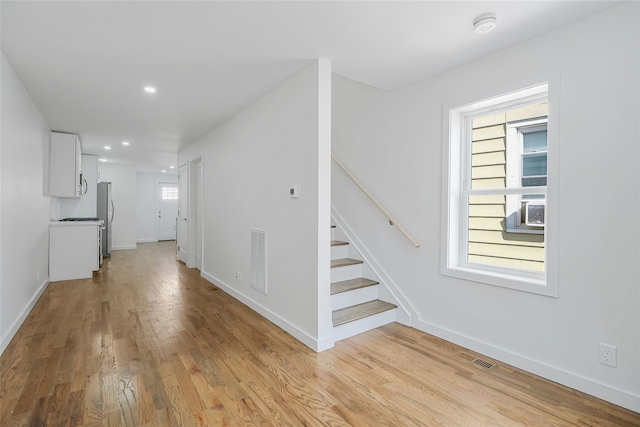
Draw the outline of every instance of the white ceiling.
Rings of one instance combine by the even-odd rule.
[[[106,158],[110,162],[134,165],[140,170],[158,171],[176,163],[176,152],[217,126],[316,58],[330,58],[334,73],[386,90],[408,85],[614,5],[612,1],[466,1],[301,2],[187,1],[113,1],[37,2],[1,1],[1,48],[52,129],[80,134],[84,152]],[[485,35],[475,35],[472,24],[476,17],[489,13],[497,15],[497,30]],[[149,96],[142,91],[145,85],[157,86],[158,93]],[[132,141],[128,149],[121,145],[122,140]],[[105,151],[103,145],[112,145],[112,151]]]

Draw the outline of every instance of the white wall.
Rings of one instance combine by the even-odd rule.
[[[157,231],[157,211],[156,207],[157,193],[157,182],[166,182],[177,183],[177,174],[158,174],[143,172],[138,172],[136,176],[137,180],[136,187],[136,240],[138,243],[147,242],[154,242],[158,240]]]
[[[114,214],[112,236],[112,250],[136,249],[136,169],[132,166],[107,164],[99,164],[99,172],[100,182],[112,182],[112,196],[114,204]]]
[[[318,61],[307,67],[237,115],[179,153],[179,164],[203,157],[204,225],[203,276],[259,312],[312,348],[318,348],[333,344],[324,342],[330,319],[329,296],[330,184],[328,178],[330,162],[328,133],[330,128],[327,100],[329,96],[330,66],[326,61]],[[250,287],[250,228],[267,230],[267,266],[268,294],[264,295]],[[289,198],[289,186],[300,185],[300,199]],[[240,270],[244,279],[241,284],[235,281],[235,272]],[[318,295],[321,291],[328,296],[320,308]],[[319,176],[326,176],[322,183]]]
[[[379,93],[343,79],[334,79],[334,152],[410,232],[416,235],[422,246],[415,250],[334,167],[332,204],[395,281],[413,313],[413,326],[551,379],[640,412],[640,250],[639,103],[639,55],[638,2],[628,2],[604,12],[412,86],[388,93]],[[559,298],[543,296],[446,277],[439,274],[440,259],[443,125],[442,105],[548,71],[560,73],[559,233]],[[598,364],[598,342],[618,346],[618,367],[614,368]]]
[[[13,336],[45,288],[48,281],[49,205],[48,187],[49,128],[9,63],[2,54],[1,65],[1,149],[0,182],[1,188],[0,229],[0,353],[4,351]]]

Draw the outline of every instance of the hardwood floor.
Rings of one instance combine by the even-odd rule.
[[[247,425],[354,426],[563,426],[567,425],[640,426],[640,415],[481,356],[463,348],[399,324],[392,324],[337,343],[336,348],[317,354],[263,318],[198,276],[198,272],[175,261],[173,241],[155,244],[141,244],[136,251],[114,251],[112,258],[93,279],[51,283],[0,359],[0,426],[26,425],[71,426],[243,426]]]

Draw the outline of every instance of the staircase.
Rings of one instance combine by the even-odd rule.
[[[336,240],[336,235],[341,231],[332,226],[331,257],[331,300],[334,341],[338,341],[383,325],[395,321],[397,305],[379,299],[377,289],[381,286],[373,273],[360,258],[357,252],[341,235],[341,240]]]

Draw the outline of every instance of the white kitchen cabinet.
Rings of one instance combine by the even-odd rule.
[[[51,281],[91,278],[94,271],[99,270],[99,232],[100,222],[96,221],[66,222],[50,222],[49,275]]]
[[[67,197],[58,198],[58,218],[62,219],[67,218],[78,218],[97,217],[97,192],[98,170],[98,157],[93,155],[88,155],[82,154],[82,176],[83,186],[81,198],[65,198]]]
[[[82,179],[81,160],[81,147],[79,137],[74,134],[55,132],[51,132],[50,145],[50,195],[60,197],[81,197],[83,185]]]

